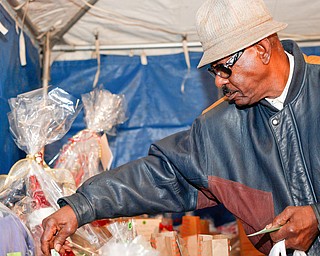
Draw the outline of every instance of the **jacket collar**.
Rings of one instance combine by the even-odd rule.
[[[296,98],[300,91],[305,78],[305,76],[306,64],[304,59],[303,54],[299,47],[294,41],[290,40],[285,40],[281,42],[283,46],[286,51],[294,56],[294,64],[295,62],[292,80],[290,84],[290,85],[287,96],[284,103],[284,106],[290,102],[291,102]],[[264,99],[260,101],[260,104],[266,106],[277,113],[278,110],[270,104],[267,100]]]
[[[287,40],[282,42],[284,49],[290,53],[294,56],[295,65],[294,69],[293,76],[289,89],[288,94],[284,103],[284,105],[292,101],[296,98],[300,91],[304,82],[305,77],[306,65],[302,52],[298,46],[295,42],[290,40]]]

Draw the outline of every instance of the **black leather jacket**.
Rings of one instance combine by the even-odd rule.
[[[260,230],[289,205],[317,205],[320,195],[320,66],[306,64],[298,46],[293,41],[283,41],[284,48],[294,55],[294,72],[283,110],[279,111],[264,100],[253,106],[241,109],[232,104],[225,102],[197,118],[190,129],[170,136],[151,145],[148,156],[91,178],[80,187],[76,194],[59,200],[61,206],[67,203],[74,209],[80,225],[102,218],[138,215],[144,213],[152,214],[162,212],[183,212],[223,203],[235,216],[241,220],[247,233]],[[254,245],[262,252],[268,253],[272,245],[269,235],[251,237]],[[319,255],[320,249],[319,242],[317,239],[307,255]]]

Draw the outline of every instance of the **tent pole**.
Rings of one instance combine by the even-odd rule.
[[[178,43],[171,43],[149,44],[145,44],[117,45],[100,45],[100,50],[124,50],[145,49],[155,49],[176,48],[182,48],[184,43],[180,42]],[[53,52],[74,51],[95,51],[95,48],[96,49],[94,45],[76,46],[66,45],[55,45],[52,50]],[[187,42],[187,46],[191,48],[197,47],[201,47],[201,46],[200,42]]]
[[[157,49],[164,49],[183,48],[183,42],[178,42],[176,43],[168,43],[146,44],[137,44],[115,45],[100,45],[100,50],[103,51],[132,50],[136,50]],[[96,51],[95,45],[60,45],[56,45],[52,48],[52,52],[66,52],[87,51]],[[320,39],[315,40],[296,40],[299,46],[303,47],[310,46],[320,46]],[[188,48],[201,48],[201,42],[187,42]]]
[[[42,82],[42,86],[44,90],[44,94],[47,95],[48,90],[48,86],[50,78],[50,56],[51,52],[50,47],[50,32],[47,32],[46,36],[45,37],[45,43],[42,48],[43,50],[43,71]]]

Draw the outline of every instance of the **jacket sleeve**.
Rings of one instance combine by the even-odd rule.
[[[60,207],[69,204],[75,212],[80,226],[97,219],[130,216],[134,216],[142,214],[153,214],[167,212],[182,212],[195,210],[197,202],[198,190],[187,173],[198,168],[197,160],[190,161],[191,158],[197,158],[189,150],[190,144],[194,145],[193,139],[190,140],[190,131],[185,131],[168,137],[155,144],[151,145],[148,156],[134,161],[109,171],[104,172],[89,179],[72,195],[58,200]],[[190,150],[198,155],[195,149]]]

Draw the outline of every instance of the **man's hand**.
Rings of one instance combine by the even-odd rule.
[[[63,207],[51,215],[46,218],[42,221],[42,225],[44,230],[41,239],[41,248],[42,252],[46,255],[50,255],[50,251],[54,248],[57,252],[62,253],[70,249],[66,240],[69,236],[76,232],[78,226],[78,222],[75,214],[71,207],[67,205]]]
[[[289,248],[303,251],[307,251],[319,233],[318,226],[318,222],[316,218],[315,214],[311,206],[289,206],[273,220],[272,224],[268,225],[267,228],[282,226],[280,230],[276,232],[270,233],[271,239],[275,242],[285,239],[286,248]]]

